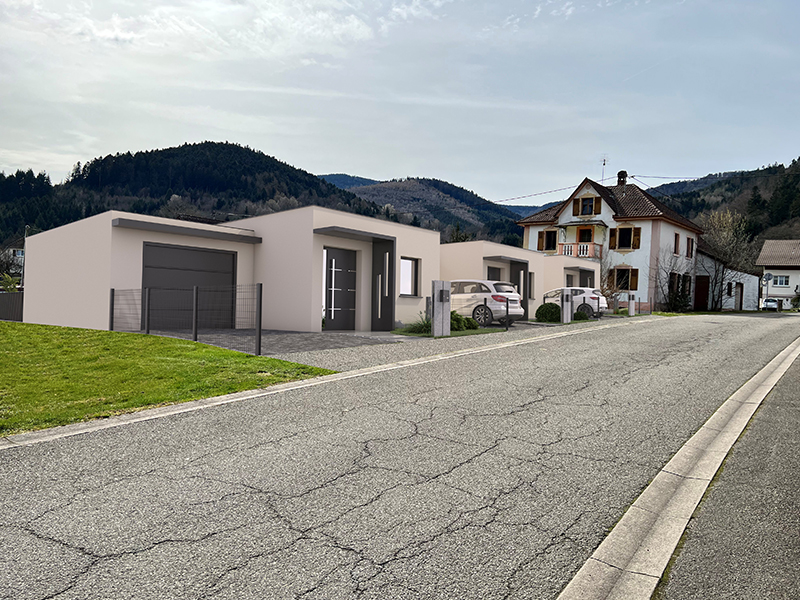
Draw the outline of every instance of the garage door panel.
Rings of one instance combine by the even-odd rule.
[[[236,252],[187,247],[160,245],[145,243],[143,251],[143,287],[180,289],[185,288],[235,285],[235,268]]]

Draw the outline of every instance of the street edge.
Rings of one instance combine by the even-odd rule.
[[[706,422],[678,451],[628,509],[620,520],[559,595],[557,600],[649,600],[661,578],[695,510],[720,466],[762,402],[800,354],[800,338],[797,338],[725,401]]]
[[[101,419],[0,437],[0,450],[23,447],[122,426],[249,400],[257,399],[283,393],[394,370],[496,350],[535,343],[592,332],[600,330],[656,321],[658,319],[644,318],[566,331],[476,347],[407,360],[277,385],[270,388],[246,391],[152,408]]]

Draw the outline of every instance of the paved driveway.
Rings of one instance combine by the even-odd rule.
[[[800,320],[788,315],[771,318],[721,316],[618,320],[555,338],[558,328],[532,333],[549,337],[525,340],[532,332],[346,350],[306,354],[314,364],[365,366],[379,361],[376,352],[394,352],[392,360],[424,358],[371,373],[257,399],[0,452],[0,543],[3,547],[0,598],[399,598],[554,598],[642,489],[667,460],[732,392],[800,334]],[[476,346],[504,340],[517,344],[485,351]],[[465,350],[455,357],[429,355],[455,349]]]

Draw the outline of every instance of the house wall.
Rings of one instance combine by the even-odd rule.
[[[775,266],[763,266],[764,273],[771,273],[774,277],[780,275],[789,275],[789,286],[776,286],[773,280],[769,282],[769,286],[762,286],[762,298],[770,297],[784,300],[784,307],[787,307],[787,300],[790,300],[800,293],[800,269],[796,268]]]
[[[264,240],[255,260],[255,277],[264,282],[263,324],[265,328],[292,331],[321,331],[324,302],[324,274],[323,253],[326,246],[356,251],[357,270],[356,299],[356,331],[369,331],[372,323],[372,241],[352,239],[335,235],[313,233],[316,228],[337,227],[395,238],[395,324],[413,322],[425,308],[425,296],[430,293],[431,280],[439,279],[439,233],[432,231],[339,211],[313,206],[241,220],[236,222],[253,230]],[[418,296],[400,296],[400,257],[419,258]]]
[[[111,265],[109,248],[111,239],[111,213],[104,213],[89,218],[28,237],[26,241],[25,291],[23,312],[24,322],[65,326],[104,329],[108,327]]]
[[[253,283],[253,265],[254,245],[171,233],[149,231],[111,226],[114,218],[125,218],[144,222],[176,225],[192,229],[242,233],[233,229],[115,211],[104,213],[29,237],[27,241],[26,287],[24,316],[26,322],[107,330],[109,322],[110,289],[139,289],[142,284],[142,256],[144,241],[182,246],[233,251],[237,253],[237,284]]]

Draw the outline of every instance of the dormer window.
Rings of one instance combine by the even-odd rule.
[[[601,210],[601,197],[585,197],[583,198],[575,198],[573,201],[573,216],[588,216],[600,214]]]

